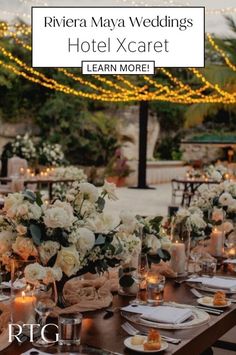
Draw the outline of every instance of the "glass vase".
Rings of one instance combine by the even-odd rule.
[[[170,264],[174,272],[175,271],[179,277],[184,276],[188,274],[188,270],[190,251],[190,233],[186,227],[182,224],[174,224],[172,227],[171,237],[172,243],[170,250],[171,260],[170,259]]]

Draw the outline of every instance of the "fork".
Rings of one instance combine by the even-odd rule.
[[[121,325],[122,329],[126,331],[128,334],[132,336],[140,334],[141,335],[146,335],[148,334],[148,330],[144,330],[144,329],[141,331],[136,328],[129,323],[127,322],[126,322]],[[179,344],[181,341],[181,339],[173,338],[162,335],[161,334],[161,338],[167,342],[174,344]]]

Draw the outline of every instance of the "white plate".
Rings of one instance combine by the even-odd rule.
[[[166,350],[168,347],[168,343],[162,340],[161,341],[161,348],[158,350],[144,350],[144,349],[143,345],[133,345],[131,342],[131,341],[133,337],[129,337],[124,340],[124,345],[128,348],[137,352],[148,353],[157,353]],[[146,341],[147,339],[146,335],[141,337],[145,339],[143,340]]]
[[[197,301],[200,305],[207,306],[213,308],[226,308],[230,306],[231,305],[231,301],[229,300],[227,300],[227,304],[225,305],[214,305],[213,302],[213,297],[209,297],[205,296],[205,297],[198,298]],[[205,302],[205,298],[207,297],[208,298],[210,302]],[[210,300],[211,298],[211,302]]]
[[[129,312],[121,311],[121,316],[122,316],[129,321],[138,324],[157,329],[186,329],[205,324],[210,320],[210,315],[203,310],[201,310],[193,306],[183,304],[179,304],[174,302],[165,302],[164,305],[165,305],[182,308],[191,308],[192,312],[193,313],[191,318],[182,323],[178,324],[159,323],[143,319],[142,319],[140,314],[137,314]]]

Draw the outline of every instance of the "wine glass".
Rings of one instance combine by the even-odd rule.
[[[55,282],[45,286],[47,285],[41,284],[35,291],[35,296],[34,307],[36,312],[39,316],[39,321],[40,327],[39,331],[40,337],[35,341],[33,343],[34,346],[43,347],[48,347],[55,344],[55,341],[47,339],[43,339],[42,334],[42,330],[46,323],[47,318],[49,315],[53,310],[56,305],[58,300],[58,296]]]
[[[191,277],[198,277],[197,268],[198,263],[202,255],[202,246],[198,245],[194,247],[190,252],[190,256],[193,261],[193,274],[191,274]]]
[[[138,305],[147,303],[146,302],[146,300],[143,300],[141,296],[142,296],[142,291],[143,287],[142,286],[145,281],[149,270],[149,266],[147,256],[147,254],[142,253],[139,255],[138,264],[138,265],[132,276],[138,286],[138,290],[136,295],[136,299],[131,301],[130,303],[133,305]]]

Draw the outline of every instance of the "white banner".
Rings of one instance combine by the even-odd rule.
[[[87,7],[32,7],[32,67],[82,67],[82,62],[146,62],[154,61],[156,67],[204,67],[204,30],[205,24],[204,7],[122,7]],[[118,69],[122,68],[117,64]]]

